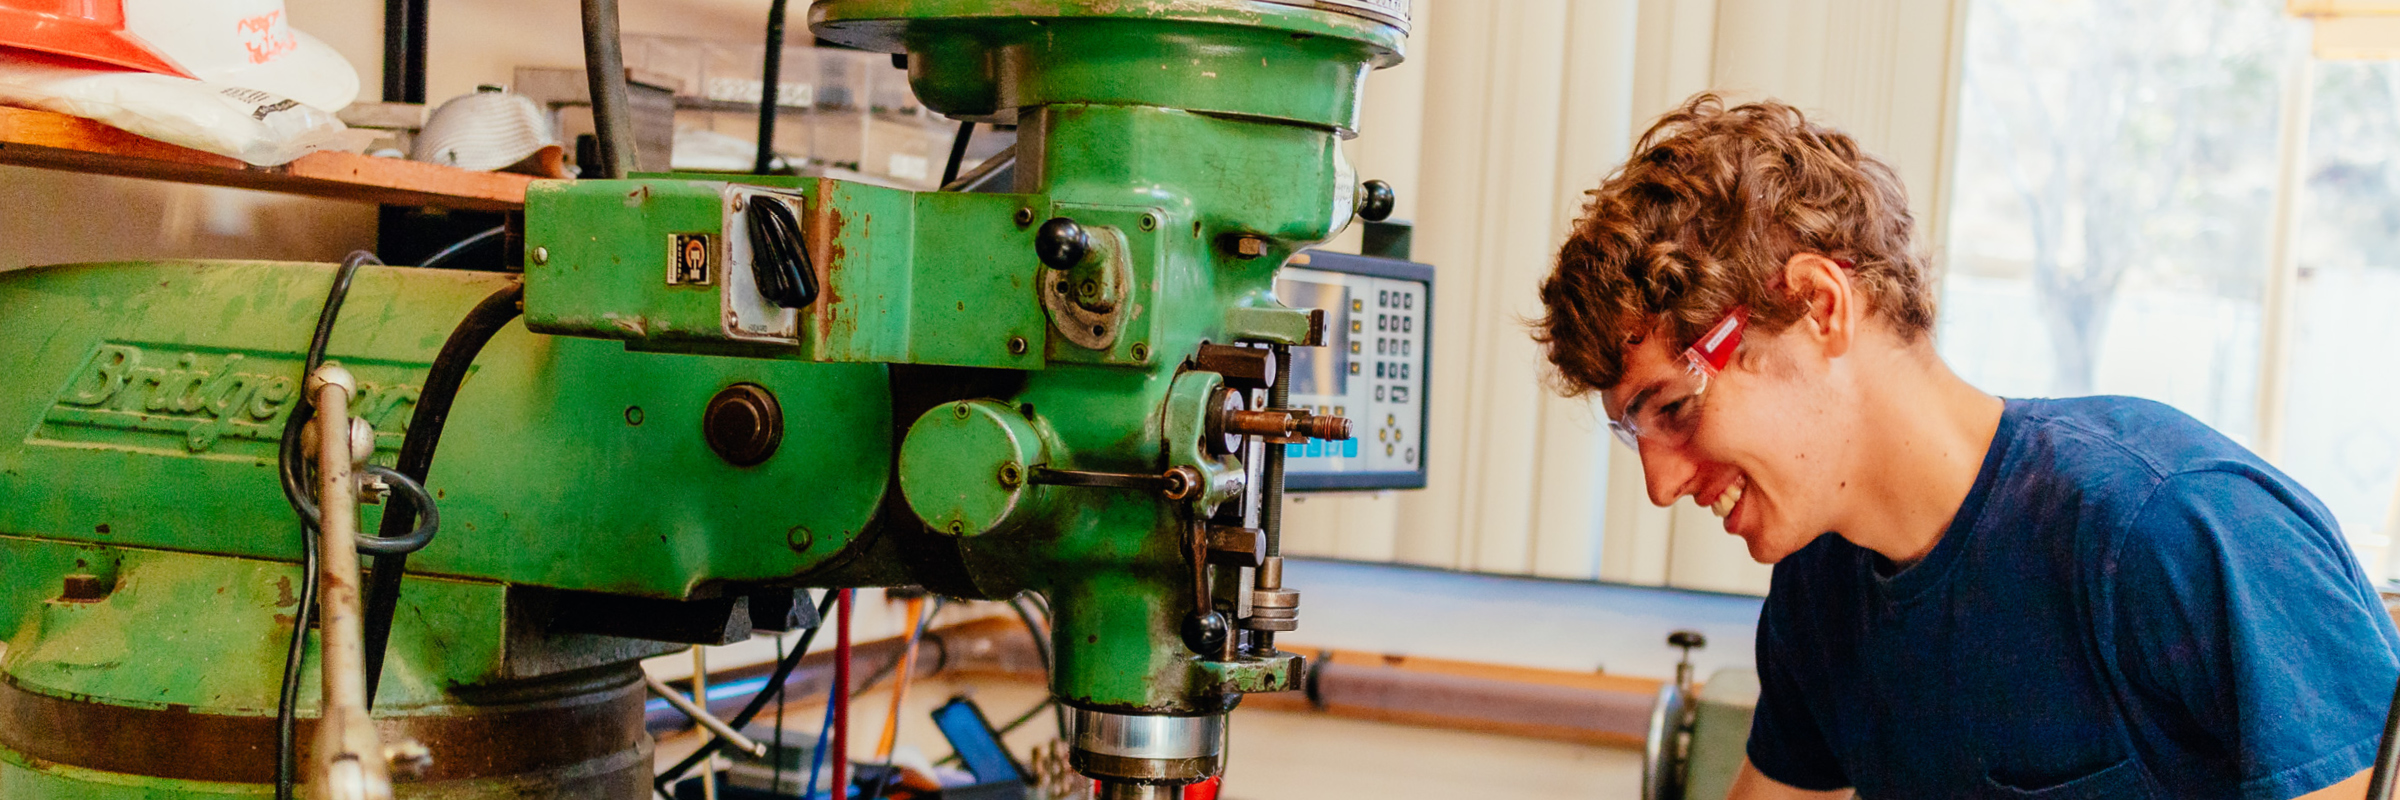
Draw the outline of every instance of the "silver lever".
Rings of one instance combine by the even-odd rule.
[[[373,451],[373,432],[348,417],[348,405],[357,387],[355,378],[340,365],[326,364],[310,374],[307,388],[315,401],[320,515],[319,608],[322,660],[322,713],[310,762],[307,795],[314,800],[390,800],[393,794],[385,751],[367,710],[361,581],[357,554],[358,504],[361,486],[355,471]]]

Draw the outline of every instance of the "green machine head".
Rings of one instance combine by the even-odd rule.
[[[686,175],[535,183],[524,207],[523,326],[498,330],[459,390],[428,486],[439,500],[445,533],[411,556],[374,711],[386,738],[424,743],[434,766],[400,797],[647,797],[649,772],[633,663],[676,642],[718,642],[766,627],[794,588],[915,585],[958,598],[1045,594],[1054,610],[1052,692],[1073,710],[1072,761],[1112,798],[1165,797],[1220,770],[1225,716],[1244,693],[1298,689],[1304,664],[1273,641],[1296,624],[1297,593],[1282,585],[1277,514],[1284,444],[1349,438],[1349,421],[1283,406],[1288,349],[1322,342],[1323,313],[1284,307],[1272,287],[1289,256],[1389,207],[1388,187],[1359,183],[1336,145],[1354,132],[1364,74],[1402,58],[1407,1],[820,0],[808,12],[818,38],[904,55],[912,87],[929,108],[955,118],[1017,126],[1009,192],[915,192],[835,179],[735,181]],[[51,335],[0,344],[0,370],[44,390],[0,406],[0,426],[33,434],[0,450],[0,796],[38,798],[263,795],[282,642],[294,628],[291,514],[274,488],[275,432],[295,405],[306,326],[335,271],[328,265],[214,263],[72,265],[0,276],[0,316],[44,322]],[[361,271],[328,352],[359,379],[354,407],[389,462],[452,327],[485,297],[515,298],[511,276],[393,268]],[[144,725],[219,744],[210,765],[105,730]],[[623,732],[529,746],[560,724]],[[34,717],[95,732],[46,738],[18,730]]]

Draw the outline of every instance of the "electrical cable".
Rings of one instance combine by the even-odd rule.
[[[941,182],[938,186],[947,187],[956,181],[976,123],[972,121],[961,121],[959,129],[954,139]]]
[[[784,759],[785,687],[782,683],[774,686],[775,698],[775,713],[772,756],[772,779],[770,783],[771,791],[778,794],[782,793],[781,779]],[[773,636],[775,650],[776,662],[780,663],[784,656],[782,635]]]
[[[417,267],[430,269],[458,255],[474,245],[505,233],[507,226],[501,225],[479,232],[450,245],[420,261]]]
[[[924,638],[934,616],[946,602],[938,598],[930,610],[917,618],[899,659],[894,664],[901,667],[895,682],[893,700],[883,736],[878,747],[878,756],[884,760],[883,771],[873,789],[865,796],[865,800],[880,800],[898,772],[894,767],[893,751],[906,688],[912,677],[915,646]],[[921,605],[921,599],[912,599],[911,605]]]
[[[1011,598],[1008,603],[1024,625],[1033,643],[1036,654],[1042,666],[1046,687],[1054,670],[1054,656],[1049,634],[1050,626],[1045,612],[1045,623],[1038,626],[1025,606],[1020,604],[1030,595],[1035,603],[1039,603],[1039,595],[1031,592],[1022,592],[1017,596]],[[1063,706],[1054,706],[1057,730],[1062,738],[1067,732],[1066,712]]]
[[[1057,703],[1056,698],[1046,698],[995,730],[997,734],[1004,736],[1012,732]],[[960,762],[962,757],[955,749],[953,753],[935,762],[937,766]]]
[[[479,302],[461,320],[440,348],[421,387],[392,469],[419,487],[419,496],[397,498],[386,507],[374,542],[399,541],[421,511],[430,521],[439,517],[421,486],[429,479],[431,464],[458,393],[480,352],[501,329],[522,314],[523,283],[511,281]],[[362,617],[367,693],[370,711],[377,690],[404,577],[408,553],[423,546],[433,535],[429,532],[410,549],[369,549],[362,535],[362,549],[374,555],[364,595]]]
[[[787,0],[772,0],[766,30],[765,52],[762,63],[762,82],[756,151],[753,174],[766,174],[770,172],[774,156],[773,142],[780,96],[780,71],[785,29]]]
[[[287,501],[300,518],[303,542],[301,587],[279,691],[277,715],[277,738],[276,799],[293,800],[296,771],[296,710],[308,628],[318,589],[317,506],[306,490],[311,477],[302,454],[305,427],[314,414],[306,392],[301,389],[286,419],[278,447],[278,475]],[[380,260],[367,251],[355,251],[346,257],[335,273],[311,336],[300,385],[323,363],[334,324],[358,268],[369,263],[380,265]]]
[[[820,732],[812,752],[812,763],[803,798],[814,798],[821,769],[824,765],[828,737],[832,730],[833,713],[835,706],[834,694],[840,690],[839,686],[829,681],[826,709],[820,725]]]
[[[770,679],[770,684],[780,686],[789,679],[791,673],[806,654],[816,635],[823,627],[822,620],[833,608],[844,590],[829,591],[818,604],[818,624],[807,628],[794,648],[779,661]],[[666,788],[680,779],[694,766],[711,757],[725,746],[724,739],[712,738],[693,753],[654,778],[653,785],[660,793],[673,796]],[[728,724],[738,730],[754,719],[775,696],[763,690],[754,696]]]

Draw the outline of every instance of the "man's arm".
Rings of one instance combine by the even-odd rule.
[[[1795,788],[1776,781],[1760,772],[1745,758],[1728,794],[1728,800],[1843,800],[1852,796],[1852,790],[1812,791]],[[2323,798],[2313,795],[2302,800],[2330,800],[2335,797],[2345,799],[2363,796],[2364,774],[2357,779],[2362,792],[2349,795],[2333,795]]]
[[[2372,769],[2359,771],[2349,778],[2320,790],[2304,795],[2294,800],[2358,800],[2365,798]]]

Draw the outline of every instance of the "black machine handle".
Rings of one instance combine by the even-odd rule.
[[[820,289],[806,249],[799,220],[788,204],[768,197],[753,197],[747,205],[745,214],[751,242],[751,262],[754,279],[761,294],[779,307],[795,309],[807,307],[817,298]]]

